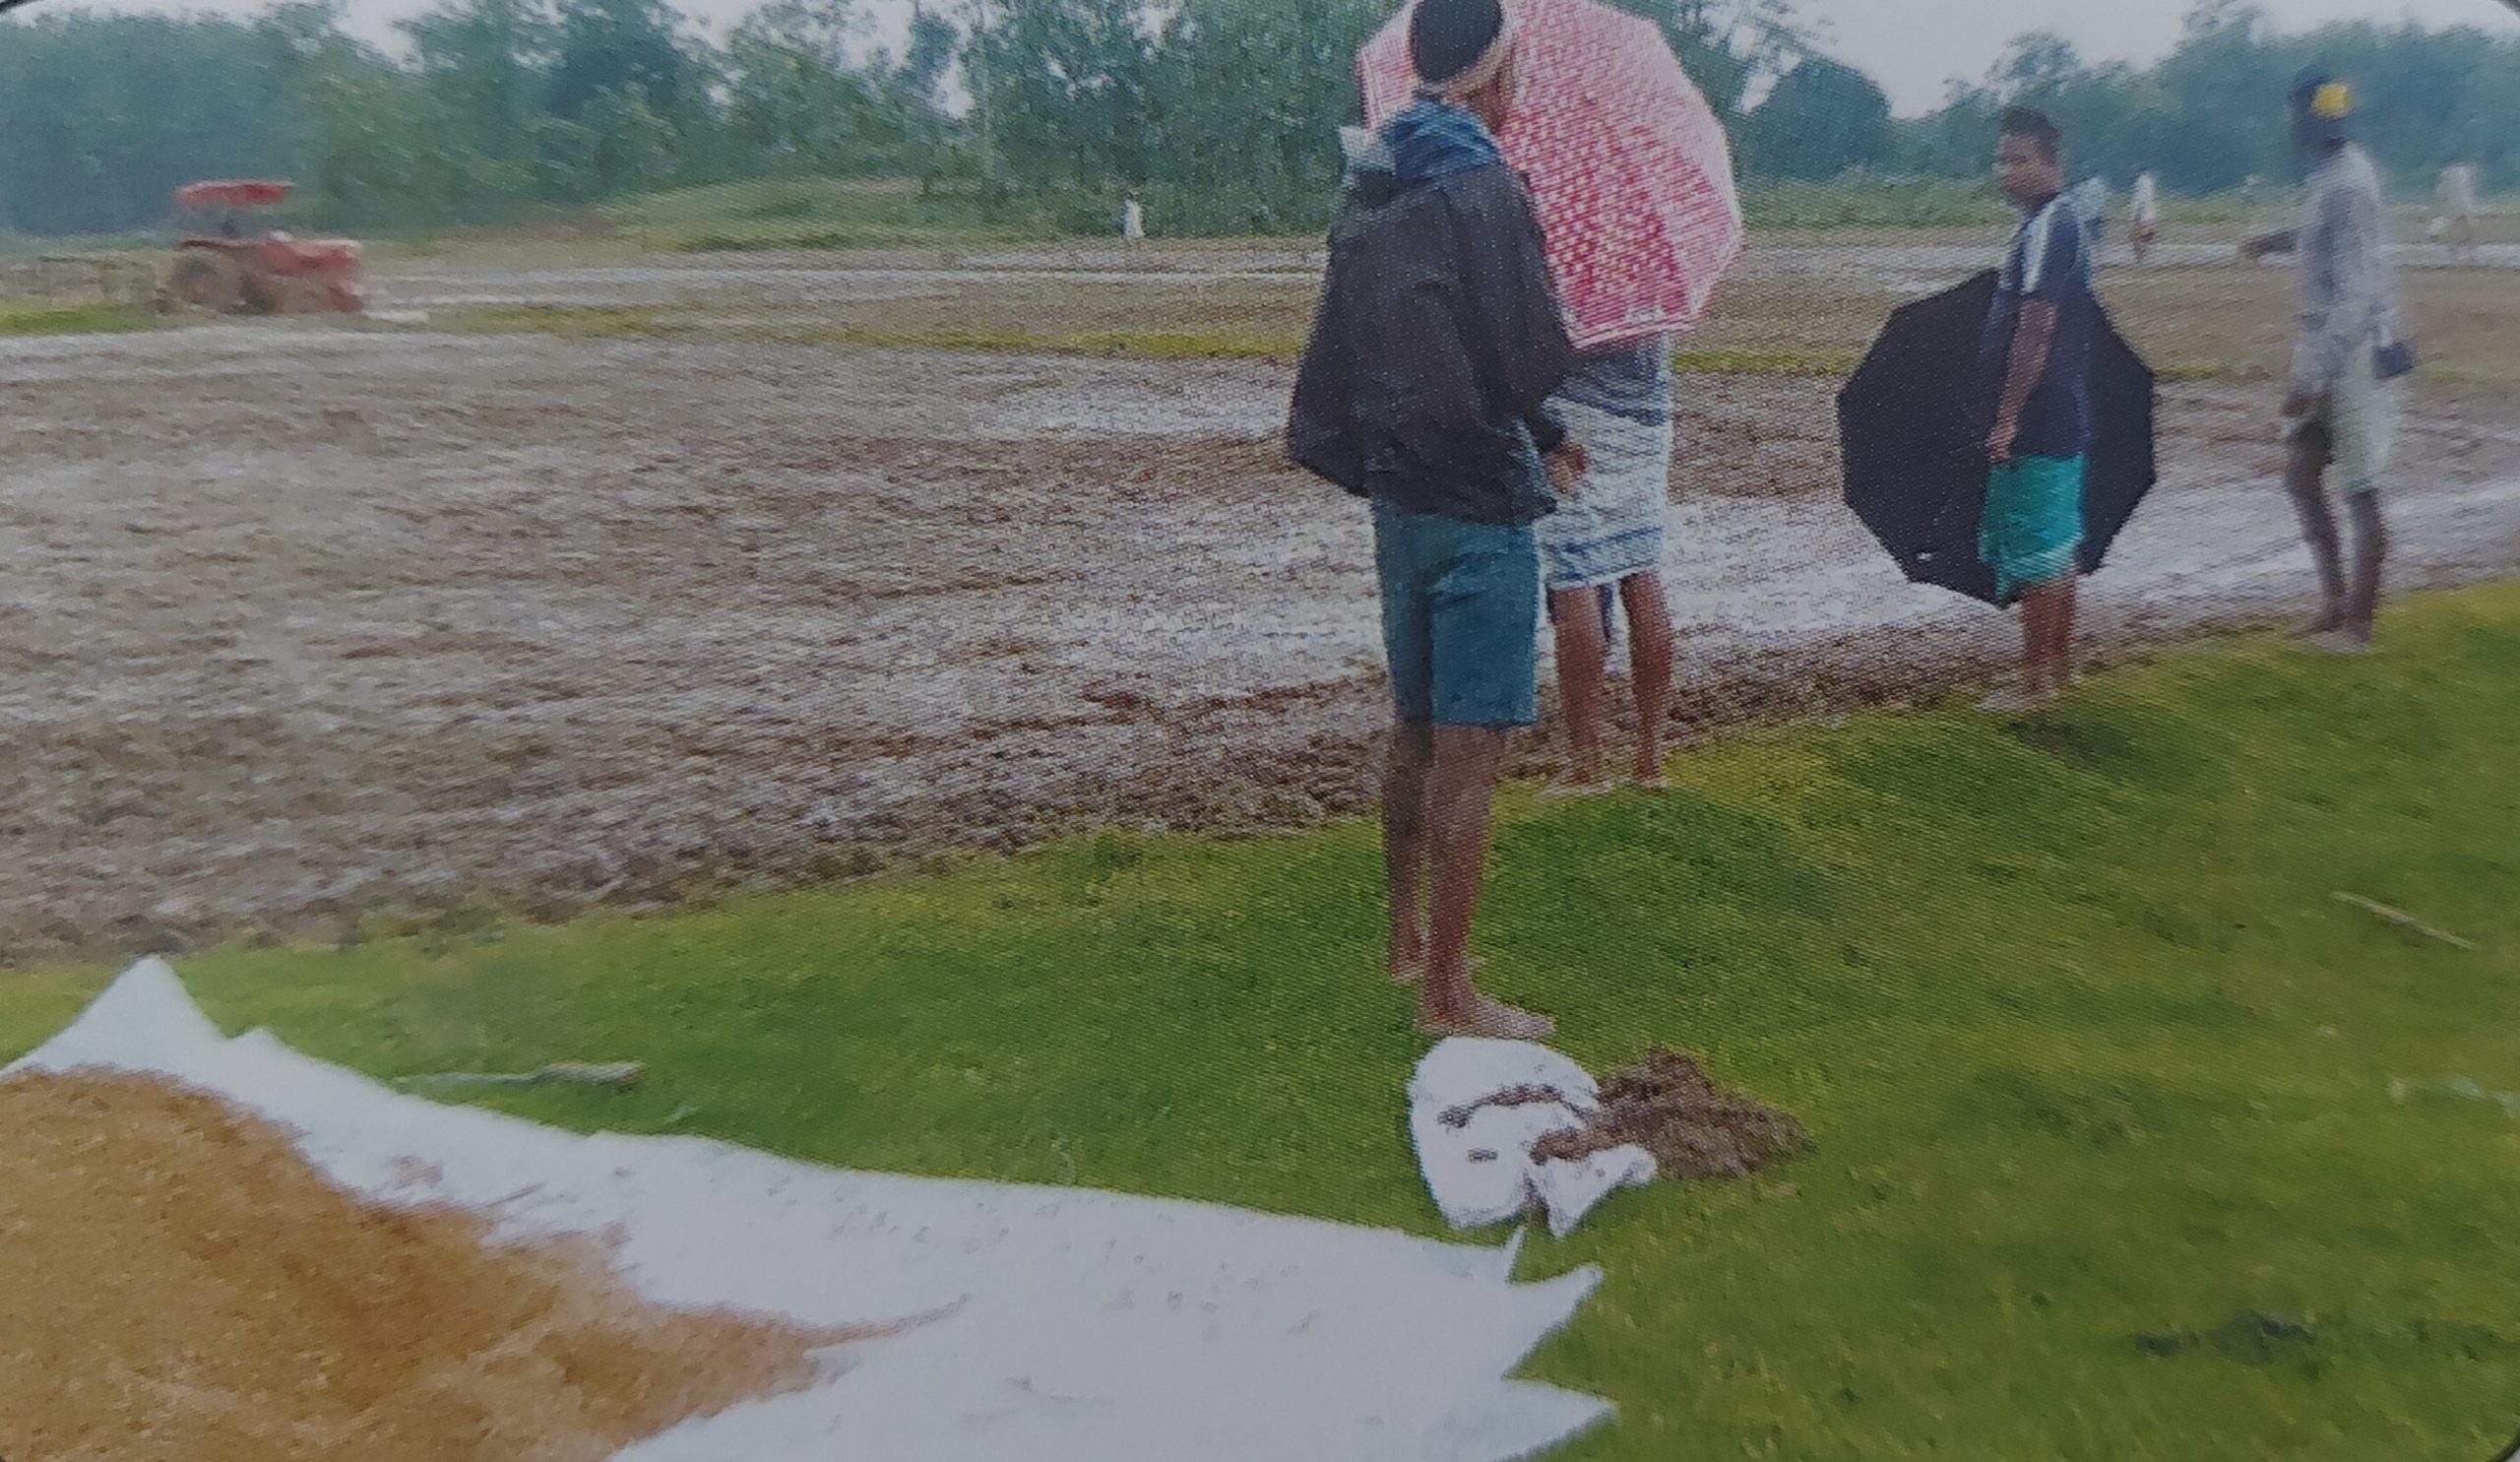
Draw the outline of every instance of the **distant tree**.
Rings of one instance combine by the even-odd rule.
[[[994,24],[971,37],[969,70],[985,90],[997,151],[1010,184],[1037,193],[1063,186],[1102,192],[1142,185],[1148,178],[1156,40],[1136,0],[1002,0]]]
[[[774,0],[741,22],[729,35],[724,62],[728,129],[760,165],[776,172],[850,174],[870,171],[877,160],[871,140],[879,104],[873,87],[851,62],[850,48],[866,30],[865,17],[848,0]]]
[[[2034,102],[2043,97],[2051,97],[2085,73],[2085,65],[2077,49],[2067,40],[2049,32],[2033,32],[2012,40],[1989,72],[1987,88],[1998,100],[2007,103]]]
[[[895,89],[907,101],[934,110],[942,108],[942,84],[953,65],[961,34],[952,22],[940,13],[917,4],[914,10],[909,38],[903,60],[891,76]]]
[[[454,0],[401,25],[411,43],[416,70],[450,121],[473,150],[493,159],[520,159],[532,153],[534,120],[539,112],[556,42],[554,22],[542,0]]]
[[[314,128],[302,96],[270,91],[279,56],[276,33],[226,19],[40,11],[0,24],[0,225],[32,233],[105,232],[157,226],[167,219],[172,188],[195,177],[290,170]],[[326,11],[290,12],[290,24],[322,30]]]
[[[1359,112],[1353,58],[1388,13],[1381,0],[1186,0],[1164,31],[1158,90],[1160,129],[1151,166],[1168,225],[1239,232],[1320,227],[1334,208],[1341,165],[1336,128]]]
[[[403,25],[409,53],[392,57],[345,33],[340,0],[285,0],[251,21],[38,8],[0,19],[0,228],[47,235],[158,227],[177,183],[214,174],[272,174],[299,180],[298,217],[355,230],[504,221],[537,205],[579,205],[644,189],[800,173],[970,177],[986,158],[1036,216],[1108,228],[1122,189],[1141,189],[1161,227],[1217,231],[1318,228],[1336,200],[1336,126],[1355,113],[1353,54],[1393,4],[1386,0],[916,0],[901,54],[864,51],[860,0],[769,0],[718,45],[689,32],[663,0],[442,0]],[[1957,87],[1931,116],[1897,120],[1861,73],[1817,56],[1794,0],[1615,0],[1656,22],[1737,137],[1750,175],[1820,178],[1854,166],[1977,180],[1986,173],[1999,108],[2013,98],[2050,108],[2066,130],[2073,171],[2122,182],[2149,169],[2174,191],[2212,191],[2294,174],[2283,97],[2299,67],[2320,61],[2352,80],[2361,95],[2360,134],[2400,189],[2427,193],[2441,166],[2468,160],[2497,189],[2520,188],[2520,40],[2483,31],[2358,23],[2285,35],[2246,0],[2202,0],[2171,54],[2153,66],[2091,65],[2053,34],[2025,34],[1979,83]],[[969,120],[946,115],[943,93],[958,59],[979,105]]]
[[[575,120],[602,95],[638,88],[642,105],[662,115],[671,115],[685,103],[685,87],[694,69],[678,38],[680,17],[661,0],[561,0],[557,16],[556,55],[545,102],[550,113]]]
[[[870,67],[872,85],[880,105],[876,124],[886,150],[899,165],[919,177],[923,190],[931,190],[952,159],[950,140],[954,128],[944,109],[943,86],[963,39],[959,29],[943,15],[914,0],[907,46],[899,62],[879,51]]]
[[[1763,82],[1779,76],[1811,51],[1810,30],[1799,14],[1798,0],[1609,0],[1613,4],[1657,22],[1689,76],[1721,117],[1736,118]]]
[[[1766,177],[1804,180],[1828,179],[1854,169],[1878,167],[1891,159],[1893,145],[1891,102],[1881,88],[1860,70],[1824,57],[1812,57],[1790,70],[1744,119],[1741,129],[1745,169]]]
[[[2204,192],[2234,188],[2250,175],[2273,175],[2283,168],[2289,152],[2282,103],[2290,79],[2281,49],[2270,40],[2263,11],[2240,0],[2204,0],[2188,16],[2181,41],[2155,73],[2179,125],[2164,141],[2159,167],[2166,185]]]

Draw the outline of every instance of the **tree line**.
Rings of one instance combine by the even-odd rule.
[[[2290,176],[2294,165],[2284,100],[2296,76],[2314,64],[2351,80],[2359,95],[2362,137],[2401,190],[2427,190],[2442,166],[2473,162],[2497,189],[2520,188],[2520,38],[2469,27],[2431,31],[2410,24],[2354,23],[2287,35],[2246,0],[2205,0],[2190,11],[2174,51],[2152,66],[2090,63],[2062,38],[2039,32],[2017,37],[1983,82],[1954,88],[1943,107],[1925,118],[1894,121],[1878,88],[1854,69],[1823,60],[1785,76],[1763,106],[1746,117],[1746,142],[1753,172],[1807,180],[1857,171],[1952,178],[1984,171],[1998,115],[2009,104],[2035,105],[2054,116],[2065,131],[2075,172],[2124,183],[2148,170],[2174,193],[2207,194]],[[1788,102],[1769,124],[1760,114]]]
[[[1335,128],[1356,114],[1352,56],[1393,3],[1386,0],[920,0],[900,47],[875,47],[860,0],[770,0],[718,39],[701,35],[662,0],[450,0],[401,28],[391,52],[348,34],[338,0],[292,0],[255,19],[100,13],[41,4],[0,25],[0,227],[32,234],[109,233],[160,226],[174,185],[202,175],[285,175],[301,182],[305,218],[374,231],[495,223],[664,189],[787,177],[909,179],[971,216],[1075,229],[1108,228],[1121,196],[1139,194],[1161,230],[1195,234],[1313,230],[1327,222],[1339,170]],[[2048,106],[2068,128],[2079,171],[2122,179],[2152,169],[2172,191],[2210,192],[2284,173],[2282,96],[2295,71],[2315,57],[2354,77],[2365,98],[2374,150],[2405,185],[2455,159],[2477,162],[2496,187],[2520,186],[2520,41],[2480,32],[2361,24],[2281,34],[2245,0],[2203,0],[2174,52],[2152,67],[2090,64],[2053,35],[2023,35],[1983,82],[1958,87],[1932,116],[1897,120],[1880,88],[1858,67],[1821,53],[1793,0],[1621,0],[1659,25],[1732,129],[1750,179],[1980,176],[1998,110],[2018,100]]]

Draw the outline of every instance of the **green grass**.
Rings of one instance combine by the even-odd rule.
[[[1740,188],[1742,211],[1751,227],[1769,229],[1899,228],[2000,224],[2011,215],[1988,181],[1974,179],[1912,178],[1894,179],[1852,175],[1828,181],[1745,181]]]
[[[704,303],[658,305],[515,305],[465,307],[433,318],[433,329],[488,334],[540,333],[567,339],[731,339],[766,345],[959,350],[984,352],[1141,358],[1158,360],[1237,359],[1296,360],[1305,343],[1300,335],[1273,329],[1147,329],[1065,332],[1017,326],[911,328],[802,319],[791,321],[726,320]],[[1841,378],[1852,373],[1862,359],[1857,351],[1822,347],[1688,348],[1674,351],[1675,368],[1685,375]],[[2174,360],[2155,369],[2163,382],[2255,382],[2274,378],[2260,366]],[[2426,377],[2456,385],[2462,372],[2427,364]]]
[[[1050,236],[1037,222],[984,222],[976,198],[967,187],[922,194],[911,180],[801,178],[731,183],[637,197],[603,209],[600,214],[615,232],[639,239],[646,247],[670,252],[738,252],[772,250],[837,250],[877,247],[925,247],[1010,241]]]
[[[1265,330],[1146,329],[1070,332],[1033,330],[1022,326],[909,328],[802,318],[792,322],[727,321],[699,304],[589,306],[532,305],[463,307],[433,319],[433,328],[477,333],[543,333],[571,339],[732,339],[766,345],[938,349],[997,352],[1136,357],[1154,359],[1292,359],[1302,350],[1302,337]]]
[[[154,312],[117,303],[93,303],[67,306],[0,304],[0,338],[115,333],[157,329],[164,320]]]
[[[1123,356],[1156,359],[1295,359],[1304,346],[1302,335],[1272,329],[1147,329],[1065,332],[1004,327],[900,328],[804,319],[794,322],[725,321],[705,304],[657,305],[521,305],[466,307],[433,319],[433,328],[481,333],[543,333],[571,339],[651,339],[732,338],[766,344],[941,349],[1000,352]],[[1691,349],[1674,352],[1677,368],[1703,375],[1843,375],[1852,372],[1861,357],[1845,350],[1782,347],[1755,349]]]
[[[1534,1245],[1530,1273],[1600,1263],[1606,1285],[1531,1371],[1615,1400],[1621,1420],[1564,1452],[1567,1459],[2485,1458],[2520,1419],[2519,1127],[2491,1103],[2389,1094],[2392,1079],[2520,1088],[2520,585],[2416,601],[2391,620],[2388,655],[2349,663],[2255,641],[2178,652],[2098,679],[2056,711],[2014,726],[1958,710],[1872,716],[1747,736],[1680,759],[1672,793],[1544,808],[1521,790],[1509,796],[1480,941],[1497,990],[1558,1013],[1569,1052],[1599,1066],[1664,1041],[1707,1052],[1717,1073],[1802,1116],[1817,1150],[1759,1181],[1663,1186],[1615,1198],[1567,1243]],[[319,950],[226,950],[186,961],[183,973],[226,1029],[266,1023],[305,1050],[383,1074],[528,1067],[552,1058],[646,1059],[653,1079],[636,1097],[515,1093],[501,1106],[571,1126],[699,1132],[865,1169],[1109,1186],[1436,1232],[1404,1135],[1402,1094],[1415,1054],[1404,996],[1378,978],[1377,856],[1369,827],[1240,843],[1108,833],[1039,854],[681,914]],[[19,975],[0,986],[0,1052],[29,1048],[72,1014],[103,972]],[[2478,942],[2477,953],[2422,941],[2332,900],[2339,889],[2381,899]]]
[[[1683,349],[1674,351],[1674,366],[1680,373],[1699,375],[1763,375],[1836,377],[1851,375],[1862,361],[1859,351],[1796,346]]]
[[[567,339],[735,340],[764,345],[959,350],[983,352],[1140,358],[1157,360],[1260,359],[1292,362],[1305,344],[1300,334],[1265,326],[1245,328],[1163,328],[1064,331],[1013,326],[908,327],[801,317],[775,321],[726,318],[716,306],[687,302],[667,304],[604,305],[533,304],[462,307],[432,317],[435,330],[490,334],[540,333]],[[1827,347],[1789,345],[1769,347],[1689,347],[1674,351],[1674,367],[1685,375],[1841,378],[1852,373],[1862,360],[1858,351]],[[2164,382],[2261,382],[2273,379],[2271,371],[2255,365],[2177,359],[2155,367]],[[2446,383],[2492,384],[2489,376],[2427,363],[2424,376]]]

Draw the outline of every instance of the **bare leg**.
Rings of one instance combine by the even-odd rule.
[[[2349,493],[2348,504],[2356,543],[2352,586],[2347,598],[2342,629],[2355,642],[2368,646],[2373,638],[2388,540],[2376,490]]]
[[[1598,589],[1549,591],[1549,611],[1552,622],[1562,710],[1567,724],[1571,769],[1570,781],[1577,786],[1592,786],[1602,781],[1601,746],[1606,675],[1606,647],[1602,620],[1602,601]]]
[[[2034,708],[2049,694],[2053,687],[2048,682],[2048,648],[2052,642],[2051,620],[2054,599],[2051,585],[2041,585],[2021,589],[2017,602],[2022,640],[2020,684],[1999,689],[1980,702],[1980,710],[2005,715],[2017,715]]]
[[[2043,587],[2024,590],[2019,604],[2023,646],[2022,659],[2022,690],[2025,695],[2034,700],[2046,695],[2044,651],[2048,638],[2047,626],[2048,604]]]
[[[1639,740],[1633,772],[1639,781],[1658,783],[1664,773],[1661,737],[1670,716],[1675,639],[1667,598],[1657,572],[1631,576],[1618,586],[1632,635],[1630,664],[1639,716]]]
[[[2047,604],[2045,618],[2045,638],[2041,648],[2047,693],[2055,693],[2065,688],[2073,680],[2073,634],[2078,589],[2078,574],[2069,574],[2036,592]]]
[[[1382,791],[1382,811],[1390,909],[1389,968],[1394,980],[1414,981],[1426,962],[1427,788],[1434,749],[1433,730],[1423,723],[1401,722],[1397,725]]]
[[[2345,623],[2347,616],[2347,593],[2337,523],[2322,486],[2326,464],[2322,452],[2298,446],[2289,457],[2285,478],[2318,574],[2322,596],[2320,612],[2299,630],[2303,635],[2327,634]]]
[[[1554,1029],[1544,1018],[1486,999],[1473,985],[1468,951],[1469,936],[1485,871],[1492,798],[1506,744],[1507,732],[1489,729],[1439,727],[1433,731],[1433,758],[1426,801],[1427,831],[1431,840],[1434,888],[1418,1021],[1426,1032],[1542,1040]]]

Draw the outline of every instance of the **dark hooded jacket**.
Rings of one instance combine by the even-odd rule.
[[[1341,218],[1331,232],[1326,282],[1294,390],[1288,439],[1291,460],[1355,495],[1384,498],[1405,509],[1490,524],[1526,524],[1555,507],[1536,459],[1564,440],[1563,427],[1543,406],[1573,368],[1574,355],[1546,264],[1543,233],[1526,187],[1474,116],[1448,103],[1423,98],[1392,120],[1380,137],[1389,157],[1354,169]]]

